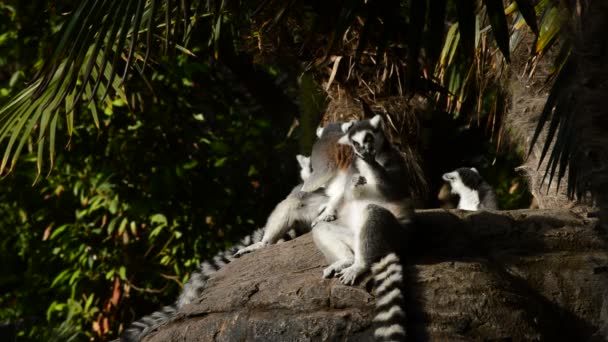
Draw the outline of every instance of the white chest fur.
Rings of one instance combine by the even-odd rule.
[[[479,197],[479,193],[475,190],[463,186],[457,190],[460,198],[458,205],[458,209],[473,211],[479,210],[479,205],[480,201]]]

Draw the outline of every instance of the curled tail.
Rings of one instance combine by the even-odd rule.
[[[125,330],[121,336],[120,340],[126,342],[137,342],[141,340],[151,332],[163,325],[172,321],[183,306],[193,303],[201,294],[206,287],[208,279],[222,267],[234,260],[233,254],[238,250],[246,247],[262,240],[264,229],[260,228],[241,239],[241,241],[225,251],[219,252],[216,256],[209,260],[203,261],[197,270],[192,273],[189,279],[184,285],[178,299],[174,304],[166,306],[161,309],[134,322]],[[288,234],[287,238],[291,237]]]
[[[374,336],[376,341],[405,341],[406,337],[406,331],[405,327],[406,317],[404,309],[404,300],[402,292],[403,280],[403,269],[399,257],[394,253],[390,253],[372,266],[371,270],[374,281],[374,287],[373,292],[376,298],[376,314],[373,320],[376,326]]]

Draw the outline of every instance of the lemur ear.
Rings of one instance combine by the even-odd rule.
[[[337,142],[339,143],[337,144],[350,145],[350,143],[349,138],[347,134],[346,134],[340,138]]]
[[[370,124],[373,128],[377,128],[379,127],[381,122],[382,122],[382,117],[380,115],[376,115],[371,119],[370,120]]]
[[[479,174],[478,170],[474,167],[472,167],[469,169],[478,174]]]
[[[317,137],[320,138],[324,130],[324,127],[320,126],[318,128],[317,126],[316,133]]]
[[[341,126],[341,129],[343,133],[345,133],[354,125],[355,121],[353,120],[350,121],[345,123],[344,122]]]

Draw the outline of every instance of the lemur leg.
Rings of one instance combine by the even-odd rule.
[[[321,222],[314,227],[312,232],[314,241],[318,249],[322,252],[326,259],[331,264],[323,272],[323,277],[327,278],[331,277],[336,273],[349,266],[352,265],[354,256],[352,248],[354,235],[351,229],[335,224],[325,222]]]
[[[364,210],[363,216],[358,226],[352,226],[355,235],[354,244],[354,259],[352,265],[338,272],[341,282],[347,285],[353,285],[357,278],[369,269],[371,264],[387,254],[393,251],[396,241],[401,235],[399,231],[401,225],[390,211],[377,205],[369,204]]]
[[[269,216],[266,223],[262,240],[258,242],[237,251],[234,255],[235,257],[239,257],[245,254],[275,243],[286,234],[288,230],[292,227],[297,219],[296,215],[297,215],[301,200],[295,197],[290,196],[278,203]]]

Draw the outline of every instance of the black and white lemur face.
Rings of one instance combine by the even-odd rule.
[[[484,181],[478,171],[474,168],[459,168],[452,172],[446,173],[442,176],[443,180],[449,183],[452,193],[459,195],[458,209],[469,210],[498,210],[498,204],[496,194],[490,185]]]
[[[451,172],[443,174],[442,179],[449,182],[453,194],[461,194],[463,190],[467,189],[474,190],[478,189],[483,180],[475,168],[469,168],[463,167],[455,170]]]
[[[353,146],[354,152],[360,157],[364,159],[369,159],[374,158],[376,154],[380,151],[384,143],[384,136],[381,125],[382,123],[381,115],[377,115],[370,119],[359,121],[353,121],[342,124],[342,132],[347,133],[338,142],[341,144],[345,144]]]

